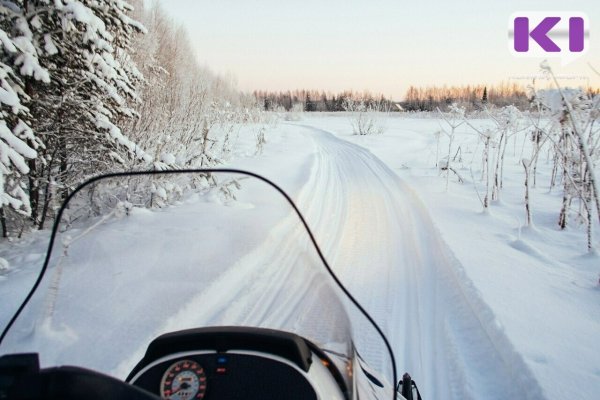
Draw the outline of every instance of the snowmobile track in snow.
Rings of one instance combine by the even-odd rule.
[[[331,133],[309,126],[292,124],[313,142],[316,150],[313,156],[310,176],[300,192],[297,202],[335,273],[380,325],[394,348],[399,374],[407,370],[418,383],[424,400],[464,399],[542,399],[545,395],[533,375],[507,338],[495,316],[468,279],[461,265],[444,242],[420,199],[392,170],[366,149],[336,137]],[[284,300],[292,298],[299,299],[319,292],[319,276],[305,274],[294,266],[301,255],[294,253],[294,243],[302,233],[292,219],[286,218],[271,231],[265,242],[225,272],[222,278],[214,281],[203,295],[194,300],[172,319],[173,327],[195,314],[198,320],[216,325],[233,322],[284,328],[293,324],[315,324],[314,329],[325,329],[338,323],[337,316],[322,312],[330,317],[330,321],[316,321]],[[389,368],[388,359],[380,350],[385,349],[371,327],[360,323],[355,327],[357,347],[363,358],[378,370]],[[332,299],[310,298],[322,308]],[[206,301],[219,298],[220,307],[206,307]],[[213,309],[211,315],[197,314],[200,309]],[[269,273],[256,274],[257,268],[270,269]],[[163,331],[171,330],[168,322]]]
[[[398,370],[410,372],[419,385],[425,399],[544,399],[542,390],[519,354],[515,351],[489,307],[483,301],[459,263],[441,237],[423,204],[413,191],[386,165],[366,149],[338,138],[328,132],[308,126],[301,126],[314,141],[317,151],[310,178],[303,189],[298,202],[335,272],[384,329],[395,351]],[[358,346],[368,350],[371,337],[359,337]],[[376,354],[361,354],[370,362],[378,362]]]

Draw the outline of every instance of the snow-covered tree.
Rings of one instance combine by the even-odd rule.
[[[178,168],[207,168],[216,166],[227,160],[241,124],[245,122],[255,122],[257,109],[254,97],[241,95],[232,78],[218,76],[199,64],[194,50],[184,29],[176,26],[156,2],[152,7],[137,7],[134,16],[148,28],[148,34],[136,35],[132,47],[131,57],[145,78],[138,91],[142,103],[131,105],[139,112],[139,117],[123,122],[124,131],[154,157],[153,168],[159,170]],[[167,190],[171,183],[156,180],[156,194],[177,195],[178,191]],[[131,159],[130,168],[136,168],[140,163]],[[215,181],[210,180],[209,184],[214,185]],[[142,0],[135,0],[140,5]]]
[[[23,75],[45,82],[49,81],[48,72],[39,65],[33,45],[27,35],[19,35],[24,28],[25,23],[15,7],[8,3],[0,7],[0,219],[3,237],[8,234],[6,216],[12,211],[29,217],[31,211],[29,197],[24,187],[23,177],[30,172],[28,164],[38,156],[36,149],[42,147],[42,143],[34,134],[27,122],[30,117],[29,110],[22,104],[30,99],[24,90]]]
[[[114,168],[128,157],[144,159],[149,162],[150,158],[139,146],[124,135],[116,123],[118,117],[136,115],[126,99],[137,99],[135,84],[141,77],[134,64],[128,61],[126,56],[133,33],[145,30],[142,26],[127,15],[133,8],[124,0],[12,0],[2,2],[15,22],[6,36],[14,42],[22,54],[14,61],[22,82],[23,93],[27,96],[22,102],[30,112],[29,127],[46,146],[39,151],[41,158],[29,163],[29,192],[32,218],[38,226],[42,227],[55,195],[62,199],[71,188],[91,174]]]
[[[40,229],[70,191],[89,176],[108,171],[139,169],[155,169],[212,167],[227,159],[237,136],[240,123],[257,121],[255,98],[238,92],[232,79],[218,76],[199,64],[183,29],[175,26],[158,5],[146,8],[143,0],[2,0],[0,4],[0,219],[6,232],[6,210],[25,215]],[[182,187],[165,182],[155,182],[153,193],[160,202],[181,193]],[[12,228],[24,230],[26,219],[13,220]],[[211,186],[217,183],[208,176],[206,182]]]

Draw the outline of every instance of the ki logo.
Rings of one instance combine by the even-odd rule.
[[[570,63],[584,54],[589,49],[589,20],[585,14],[580,12],[561,12],[520,12],[513,14],[509,20],[509,49],[514,56],[521,57],[561,57],[563,65]]]

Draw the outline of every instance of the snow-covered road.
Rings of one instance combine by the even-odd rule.
[[[412,190],[405,184],[382,162],[367,150],[312,127],[303,127],[318,147],[310,178],[300,194],[299,203],[334,269],[343,281],[379,323],[387,334],[395,351],[399,370],[410,372],[419,384],[426,399],[470,399],[543,398],[542,392],[521,358],[513,349],[494,317],[465,276],[461,266],[441,239],[424,206]],[[358,346],[367,346],[372,337],[362,337]],[[374,354],[370,354],[369,361],[376,362]]]

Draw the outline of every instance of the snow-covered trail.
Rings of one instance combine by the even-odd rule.
[[[399,373],[409,371],[418,384],[425,399],[539,399],[545,396],[520,355],[515,351],[492,312],[484,302],[439,234],[425,207],[410,187],[401,181],[391,169],[366,149],[313,127],[293,124],[287,127],[314,143],[301,165],[311,169],[299,191],[297,201],[332,267],[344,283],[381,326],[394,348]],[[173,312],[143,314],[130,334],[136,343],[120,343],[127,357],[118,365],[98,354],[97,367],[123,378],[142,356],[149,341],[161,333],[197,326],[243,324],[291,330],[311,338],[325,337],[330,350],[344,352],[340,346],[349,341],[344,335],[347,322],[321,273],[310,266],[320,266],[296,217],[279,212],[265,238],[260,231],[249,250],[212,262],[222,267],[216,277],[203,279],[201,294],[166,300],[154,294],[162,290],[157,286],[135,296],[144,309],[158,310],[169,306]],[[166,243],[162,236],[168,226],[186,232],[190,221],[200,221],[192,213],[217,212],[216,206],[192,202],[160,213],[142,213],[127,233],[137,233],[134,260],[128,260],[126,249],[107,255],[108,259],[87,257],[89,247],[100,240],[102,232],[82,243],[81,255],[73,254],[73,263],[84,260],[92,264],[87,267],[102,272],[102,264],[139,266],[126,271],[136,277],[139,271],[152,275],[164,270],[163,264],[188,265],[194,237],[211,235],[194,228],[188,241],[178,241],[176,236]],[[358,323],[355,338],[360,354],[378,371],[389,369],[388,359],[381,341],[368,325]],[[164,248],[177,255],[176,260],[168,259],[158,262],[136,262],[136,257],[151,257]],[[103,296],[101,284],[96,294],[108,316],[120,306]],[[125,221],[105,227],[107,234],[122,229]],[[99,343],[120,335],[118,330],[96,338]],[[87,331],[96,329],[95,316],[83,322]],[[254,219],[249,219],[240,237],[253,231]],[[230,209],[231,217],[246,215],[242,210]],[[120,318],[129,318],[130,314],[124,311]],[[158,278],[155,285],[163,285],[164,281]],[[150,226],[162,227],[156,233]],[[125,248],[133,244],[123,241]]]
[[[417,381],[426,399],[468,399],[543,398],[542,391],[519,355],[515,352],[489,309],[482,301],[465,276],[461,267],[443,242],[423,205],[411,189],[406,185],[382,162],[364,148],[339,139],[327,132],[310,127],[304,127],[316,144],[318,149],[311,177],[301,192],[299,203],[336,273],[384,329],[394,348],[400,372],[409,371]],[[369,361],[378,362],[369,342],[379,340],[371,336],[359,336],[358,344]]]
[[[583,332],[593,332],[594,308],[582,307],[582,313],[573,313],[578,304],[592,305],[596,293],[568,290],[570,270],[551,270],[504,250],[506,230],[499,230],[502,240],[479,240],[480,247],[465,257],[474,244],[464,239],[476,237],[482,230],[469,211],[453,215],[443,210],[463,210],[456,207],[435,208],[435,201],[424,197],[438,217],[434,222],[419,197],[390,168],[403,165],[408,152],[414,160],[426,154],[423,137],[411,141],[404,122],[388,137],[351,137],[359,146],[312,126],[285,124],[270,136],[264,156],[256,157],[242,145],[236,154],[235,167],[256,172],[274,180],[296,199],[335,271],[385,330],[395,350],[399,372],[409,371],[419,384],[425,399],[563,398],[565,392],[593,396],[598,375],[590,342]],[[53,344],[42,358],[47,365],[65,363],[86,366],[124,378],[157,335],[174,330],[213,324],[254,324],[325,336],[346,324],[320,275],[306,266],[320,261],[299,251],[298,242],[306,239],[295,218],[290,218],[288,206],[253,188],[248,180],[242,186],[255,196],[228,207],[202,196],[162,210],[138,210],[126,219],[116,219],[77,242],[80,251],[70,251],[74,279],[62,279],[65,309],[57,313],[51,330],[40,329],[37,336],[25,337],[19,351],[32,351],[31,344]],[[46,238],[22,242],[23,249],[10,259],[15,267],[8,276],[0,276],[0,296],[5,304],[0,313],[0,320],[6,320],[34,277],[35,266],[41,263]],[[362,356],[380,369],[387,359],[377,336],[360,323],[356,337]],[[319,122],[314,123],[346,136],[345,120]],[[469,278],[438,232],[437,225],[444,229],[445,237],[468,269]],[[586,301],[560,303],[551,299],[575,294]],[[520,352],[516,352],[495,315],[507,323],[507,331]],[[129,291],[127,287],[138,287],[139,275],[147,276],[143,290]],[[489,308],[470,281],[472,277],[495,312]],[[62,321],[77,335],[64,339]],[[83,267],[96,272],[85,279],[78,277]],[[561,322],[566,314],[573,315],[566,330]],[[207,266],[215,275],[195,274]],[[540,331],[549,332],[552,340],[540,339]],[[465,237],[457,227],[464,216]],[[109,341],[114,352],[107,353],[102,346]],[[179,291],[178,297],[165,297],[164,292]],[[129,323],[126,339],[119,325]],[[385,163],[360,145],[369,146]],[[409,180],[415,188],[426,180]],[[175,284],[183,281],[185,293]],[[71,297],[80,300],[71,308]],[[432,192],[419,187],[420,194]],[[511,321],[506,315],[519,317]]]
[[[394,349],[399,372],[409,371],[419,384],[425,399],[537,399],[545,397],[537,382],[507,339],[495,317],[466,277],[462,268],[443,241],[420,200],[386,165],[367,150],[314,127],[296,125],[297,129],[312,139],[316,147],[311,166],[311,174],[301,190],[297,202],[312,228],[326,256],[336,273],[385,331]],[[266,241],[234,265],[203,294],[191,302],[161,330],[166,331],[181,327],[181,321],[194,325],[189,315],[194,315],[197,322],[218,325],[232,322],[294,330],[318,337],[320,330],[334,329],[344,322],[333,311],[332,298],[324,298],[319,275],[308,273],[297,246],[303,235],[294,218],[286,218],[271,231]],[[380,371],[389,367],[388,360],[380,340],[366,324],[358,325],[356,341],[363,357]],[[218,297],[221,307],[206,307],[207,302]],[[205,316],[193,310],[211,310]]]
[[[345,284],[381,326],[393,345],[399,372],[409,371],[418,384],[425,399],[539,399],[545,398],[535,378],[507,339],[495,317],[466,277],[462,268],[441,238],[422,203],[410,187],[405,184],[381,161],[366,149],[338,138],[327,132],[308,126],[295,126],[312,140],[317,148],[312,158],[310,177],[302,187],[297,201],[332,267]],[[199,325],[246,324],[285,329],[306,333],[308,337],[318,337],[323,330],[334,330],[346,322],[335,312],[337,305],[322,286],[322,278],[305,267],[319,260],[304,260],[297,243],[305,239],[296,219],[291,216],[282,220],[270,233],[263,243],[228,269],[200,295],[190,301],[159,330],[163,332]],[[367,324],[359,324],[355,339],[362,356],[379,371],[389,369],[388,359],[380,340]],[[121,366],[125,372],[141,355],[145,347],[141,347],[136,355]]]

